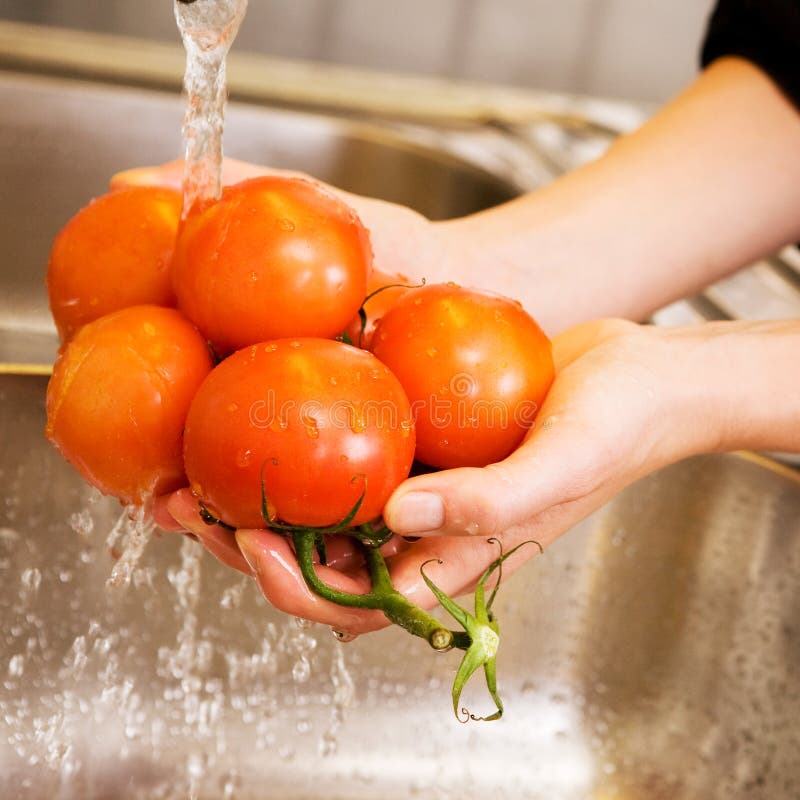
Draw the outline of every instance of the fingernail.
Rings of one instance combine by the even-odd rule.
[[[258,565],[259,561],[258,554],[253,543],[244,531],[240,530],[236,534],[235,539],[241,553],[251,570],[254,576],[258,576]]]
[[[436,530],[444,525],[445,517],[445,511],[442,499],[437,495],[430,492],[411,492],[400,499],[397,509],[393,515],[397,520],[395,524],[395,532],[400,534]]]

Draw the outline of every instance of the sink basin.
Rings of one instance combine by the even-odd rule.
[[[180,97],[165,93],[106,86],[87,82],[0,72],[0,102],[9,110],[0,123],[0,183],[9,189],[0,219],[0,240],[3,244],[2,278],[0,298],[0,362],[24,355],[31,360],[53,360],[56,334],[49,317],[43,279],[52,239],[69,218],[92,198],[106,192],[110,175],[131,166],[162,163],[180,155],[180,123],[185,104]],[[299,169],[346,190],[403,203],[434,219],[464,215],[511,199],[518,191],[484,170],[383,127],[316,115],[231,104],[226,115],[225,153],[240,159],[281,168]]]
[[[305,627],[266,606],[250,580],[228,571],[179,534],[158,536],[147,543],[138,566],[126,573],[116,558],[144,543],[120,519],[120,506],[90,490],[44,441],[44,378],[0,375],[0,572],[0,682],[0,796],[19,798],[371,798],[524,798],[548,800],[795,800],[800,794],[800,486],[796,474],[762,459],[730,455],[696,458],[669,468],[633,486],[509,579],[495,605],[504,635],[498,670],[507,715],[497,723],[458,724],[451,713],[449,688],[458,659],[391,629],[340,645],[323,626]],[[0,172],[7,187],[0,222],[4,254],[0,275],[0,344],[14,356],[53,346],[42,281],[50,238],[78,206],[103,190],[109,173],[134,163],[168,160],[176,152],[180,101],[167,95],[12,74],[0,75],[0,99],[13,113],[0,122]],[[239,157],[302,169],[350,189],[406,202],[435,217],[465,213],[506,199],[513,191],[483,172],[393,133],[316,116],[235,106],[229,116],[228,152]],[[489,705],[477,687],[464,700],[478,714]]]

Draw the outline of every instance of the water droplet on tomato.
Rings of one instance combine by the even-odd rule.
[[[233,402],[231,402],[227,407],[227,411],[230,413],[237,411],[239,407],[237,403]]]
[[[287,218],[280,218],[277,222],[278,227],[282,230],[286,232],[294,232],[296,227],[294,222]]]
[[[274,352],[278,349],[278,345],[275,343],[269,343],[265,345],[264,344],[263,351],[266,353]]]
[[[436,356],[438,352],[436,348],[432,347],[430,347],[426,349],[426,354],[430,357],[432,358]]]
[[[319,431],[316,419],[309,417],[303,420],[306,432],[309,438],[314,439],[319,439]]]
[[[380,379],[381,375],[380,371],[376,369],[373,369],[368,372],[369,376],[372,380],[376,380]]]
[[[155,336],[156,332],[156,327],[147,321],[143,326],[144,333],[149,336]]]
[[[350,416],[350,428],[353,433],[360,434],[366,431],[367,426],[364,418],[353,410]]]
[[[241,468],[249,466],[252,461],[253,454],[250,449],[245,449],[239,451],[236,456],[236,465]]]
[[[289,342],[289,346],[293,348],[300,348],[301,346],[301,342],[296,340],[294,340]]]
[[[254,283],[258,281],[258,275],[255,271],[251,271],[249,275],[249,280]]]
[[[345,455],[340,455],[339,460],[340,463],[347,463],[349,460],[349,458]]]
[[[422,298],[418,297],[414,299],[414,305],[416,305],[418,306],[422,304]]]
[[[336,386],[337,385],[337,381],[335,377],[331,376],[329,379],[329,381],[332,386]]]

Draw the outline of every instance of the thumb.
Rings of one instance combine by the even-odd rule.
[[[407,480],[394,492],[384,511],[384,518],[390,529],[401,535],[430,536],[452,535],[497,536],[510,528],[524,523],[548,508],[582,498],[601,485],[600,454],[596,448],[596,438],[591,449],[586,444],[593,441],[584,425],[574,416],[550,414],[530,434],[522,446],[504,461],[482,468],[461,468],[423,475]]]

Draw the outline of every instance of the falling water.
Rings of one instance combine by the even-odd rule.
[[[226,95],[226,56],[236,36],[247,9],[247,0],[197,0],[190,2],[175,0],[175,15],[186,52],[186,68],[184,82],[188,103],[183,126],[185,157],[183,188],[183,216],[185,217],[197,203],[218,198],[221,192],[222,144]]]

